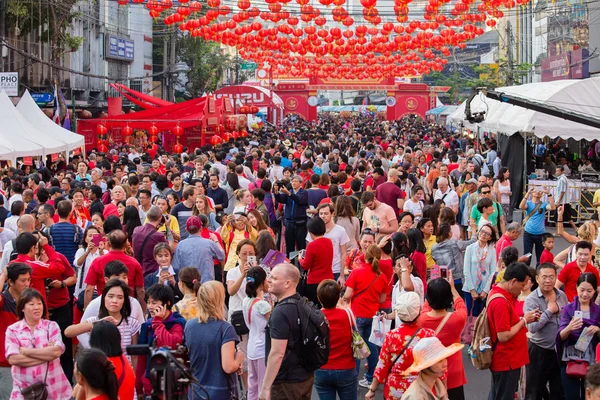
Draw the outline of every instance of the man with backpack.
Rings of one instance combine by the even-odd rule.
[[[278,302],[271,314],[266,329],[265,352],[268,356],[266,370],[259,396],[260,400],[310,399],[314,380],[314,371],[326,363],[329,355],[329,328],[323,313],[316,309],[297,293],[296,289],[300,276],[298,268],[290,264],[278,264],[272,269],[269,279],[269,292],[277,297]],[[315,317],[321,321],[317,324]]]
[[[486,314],[489,326],[490,345],[493,351],[490,368],[492,377],[490,400],[513,400],[518,387],[521,367],[529,363],[527,331],[526,324],[539,321],[541,313],[538,307],[526,313],[523,317],[519,317],[516,308],[516,299],[530,279],[531,272],[525,263],[516,262],[509,265],[506,269],[502,281],[495,286],[489,293]],[[476,331],[472,340],[476,341],[480,339]]]

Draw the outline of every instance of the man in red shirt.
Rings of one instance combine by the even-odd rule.
[[[538,321],[541,315],[539,309],[532,310],[520,318],[515,307],[516,299],[531,278],[529,269],[526,264],[518,262],[510,265],[506,268],[502,281],[492,288],[488,296],[487,314],[490,330],[491,346],[496,345],[493,355],[490,369],[492,376],[491,392],[489,398],[496,400],[513,399],[518,387],[521,367],[529,363],[527,331],[526,324]]]
[[[499,256],[503,249],[510,246],[513,246],[513,241],[518,239],[522,232],[522,225],[516,222],[512,222],[506,226],[506,231],[501,237],[496,244],[496,261],[498,261]],[[523,256],[518,259],[519,262],[528,262],[528,257]]]
[[[580,241],[575,245],[576,255],[576,260],[565,265],[559,274],[555,286],[558,290],[562,289],[567,296],[570,303],[577,294],[577,281],[582,273],[587,272],[593,273],[599,281],[600,279],[600,275],[597,269],[593,267],[593,265],[589,263],[592,253],[592,244],[586,241]]]
[[[95,259],[90,266],[84,282],[86,285],[84,296],[84,310],[92,299],[94,288],[96,289],[98,294],[101,294],[105,286],[104,271],[104,267],[108,262],[116,260],[123,262],[128,269],[128,285],[132,290],[145,313],[146,309],[144,283],[142,268],[140,264],[135,258],[125,254],[125,250],[127,243],[127,236],[122,230],[114,230],[108,234],[108,243],[111,249],[108,253]]]
[[[26,263],[12,263],[4,269],[0,275],[0,287],[3,287],[6,282],[8,282],[8,287],[0,296],[0,332],[4,333],[10,325],[18,321],[16,306],[17,301],[23,291],[30,286],[32,270]],[[0,352],[0,398],[5,399],[9,398],[12,391],[12,381],[11,366],[6,359],[4,352]],[[5,334],[0,334],[0,348],[4,348],[5,342]]]
[[[18,255],[13,263],[25,263],[32,268],[31,282],[30,286],[39,291],[47,305],[45,279],[50,278],[63,273],[65,267],[59,255],[48,243],[48,239],[43,235],[39,240],[33,233],[25,232],[19,235],[16,240],[16,248]],[[48,259],[47,262],[38,261],[36,257],[39,253],[40,248],[44,250]]]

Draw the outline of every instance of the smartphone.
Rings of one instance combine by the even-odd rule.
[[[168,273],[169,271],[169,267],[162,267],[161,269],[161,273],[166,273],[164,272]]]
[[[440,277],[440,266],[436,265],[433,265],[430,269],[430,278],[431,280],[436,279]]]
[[[93,234],[92,241],[93,244],[97,247],[98,247],[102,239],[102,235],[100,234]]]
[[[256,256],[248,256],[247,259],[247,263],[253,266],[255,266],[257,265],[257,261]]]
[[[446,266],[440,266],[440,277],[447,280],[448,278],[448,267]]]
[[[526,257],[531,258],[532,257],[532,253],[527,253],[523,255]]]
[[[574,313],[574,318],[577,319],[582,319],[583,317],[583,312],[579,310],[576,310]]]

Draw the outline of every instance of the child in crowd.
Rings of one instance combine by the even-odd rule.
[[[141,326],[138,344],[149,344],[155,347],[168,347],[172,349],[176,349],[178,345],[183,344],[183,336],[186,320],[177,312],[170,311],[175,302],[173,291],[170,287],[162,284],[154,284],[146,293],[148,298],[147,305],[151,318]],[[150,371],[147,356],[139,356],[136,371],[136,387],[137,393],[144,393],[149,396],[152,391],[152,385],[150,381]]]
[[[540,264],[547,263],[554,263],[554,256],[552,252],[554,248],[555,239],[553,235],[549,233],[545,233],[542,237],[542,244],[544,248],[540,258]]]

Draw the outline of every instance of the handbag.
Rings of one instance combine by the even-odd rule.
[[[47,362],[47,368],[43,383],[42,381],[31,385],[25,388],[21,389],[21,394],[24,400],[48,400],[48,394],[46,382],[48,374],[49,366],[49,362]],[[48,337],[48,343],[49,341],[49,327],[48,329],[47,335]]]
[[[240,336],[244,335],[249,333],[249,328],[248,328],[244,319],[243,312],[240,310],[232,313],[230,319],[233,326],[237,335]]]
[[[360,334],[357,329],[355,319],[353,314],[351,310],[345,309],[349,320],[352,333],[352,338],[351,345],[354,358],[358,360],[366,359],[371,353],[369,348]]]
[[[478,318],[472,315],[473,311],[473,304],[469,311],[466,323],[464,328],[461,334],[461,342],[464,344],[471,344],[473,337],[476,319]]]
[[[451,316],[452,312],[447,312],[445,316],[438,326],[435,331],[435,335],[437,336]]]
[[[566,372],[567,376],[574,378],[583,379],[586,375],[588,371],[589,365],[587,361],[578,361],[572,360],[567,362]]]

